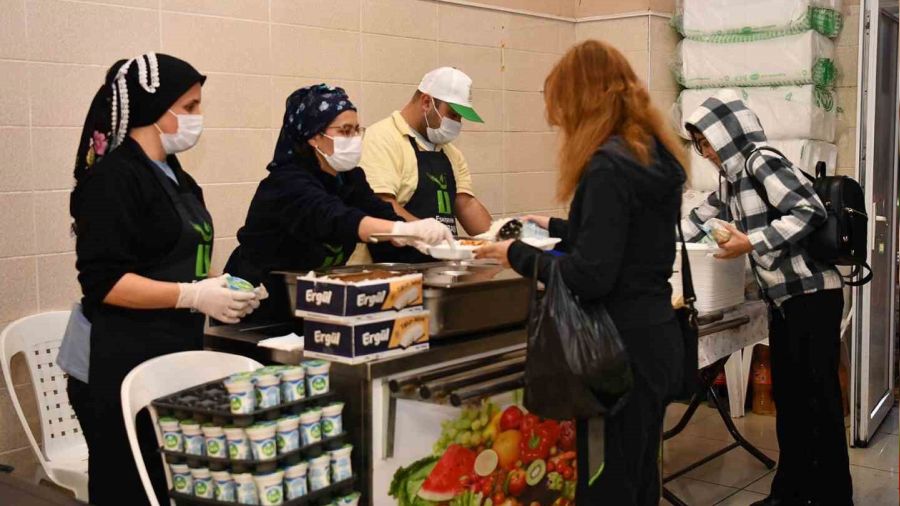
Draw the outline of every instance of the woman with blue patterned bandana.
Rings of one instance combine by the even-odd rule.
[[[281,270],[306,271],[344,265],[359,241],[367,242],[372,234],[383,233],[420,237],[424,243],[435,244],[452,238],[449,228],[433,219],[407,223],[395,214],[392,207],[374,194],[358,164],[360,158],[364,128],[360,127],[356,108],[342,88],[319,84],[297,90],[288,97],[283,123],[273,159],[267,167],[269,175],[261,181],[254,196],[244,225],[238,232],[239,247],[231,254],[226,270],[255,284],[263,283],[271,296],[247,321],[277,321],[290,318],[289,300],[283,277],[270,273]],[[397,241],[398,246],[414,245],[409,242]]]

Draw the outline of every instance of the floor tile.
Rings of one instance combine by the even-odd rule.
[[[772,470],[756,481],[746,487],[746,490],[767,495],[769,494],[771,489],[771,485],[775,475],[775,471]]]
[[[898,457],[900,457],[898,450],[898,439],[897,435],[879,432],[873,439],[867,448],[850,448],[849,452],[851,464],[891,472],[898,472]]]
[[[742,490],[735,494],[718,503],[717,506],[748,506],[758,501],[765,499],[766,495],[748,491],[746,490]]]
[[[740,433],[755,446],[761,449],[778,451],[778,446],[775,425],[775,417],[759,415],[748,413],[745,417],[731,419]],[[705,438],[731,442],[733,438],[719,415],[712,416],[691,422],[685,429],[683,433]]]
[[[898,435],[900,432],[900,419],[898,419],[898,413],[900,413],[900,409],[896,406],[895,406],[888,415],[882,425],[879,427],[878,432],[885,432],[891,434]]]
[[[663,465],[664,475],[668,475],[726,446],[725,442],[691,436],[682,434],[664,442]]]
[[[769,469],[762,463],[742,448],[737,448],[688,473],[687,477],[725,486],[743,489],[768,473]],[[778,451],[764,450],[765,454],[774,460],[778,460]]]
[[[856,466],[851,466],[851,474],[853,479],[854,497],[854,504],[862,506],[895,506],[900,503],[900,497],[898,497],[898,473]]]
[[[666,484],[666,488],[684,502],[692,506],[713,505],[738,492],[740,490],[732,488],[691,479],[684,477],[678,479]],[[660,503],[665,504],[665,500]]]
[[[675,426],[683,414],[687,409],[687,404],[683,403],[672,403],[667,407],[664,425],[666,430],[670,429]],[[705,403],[697,408],[697,410],[688,425],[688,428],[697,423],[717,413],[715,409],[708,407]]]

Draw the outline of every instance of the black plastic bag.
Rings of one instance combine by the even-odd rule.
[[[524,403],[528,410],[545,418],[558,419],[581,419],[614,414],[624,403],[633,385],[633,378],[629,358],[615,325],[602,304],[593,302],[587,306],[582,305],[565,284],[556,262],[552,262],[545,291],[542,297],[534,290],[529,318]],[[535,286],[537,281],[535,266]]]

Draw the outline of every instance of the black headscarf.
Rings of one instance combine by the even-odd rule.
[[[307,140],[320,133],[340,114],[349,110],[357,111],[344,89],[327,85],[323,83],[299,89],[293,92],[286,101],[286,109],[280,134],[275,149],[273,159],[267,168],[270,172],[285,169],[293,164],[297,147],[303,147]]]

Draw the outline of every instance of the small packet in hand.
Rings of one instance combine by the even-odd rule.
[[[717,218],[713,218],[707,222],[701,227],[707,235],[713,239],[717,244],[721,244],[727,242],[731,239],[731,232],[727,226],[726,222]]]

